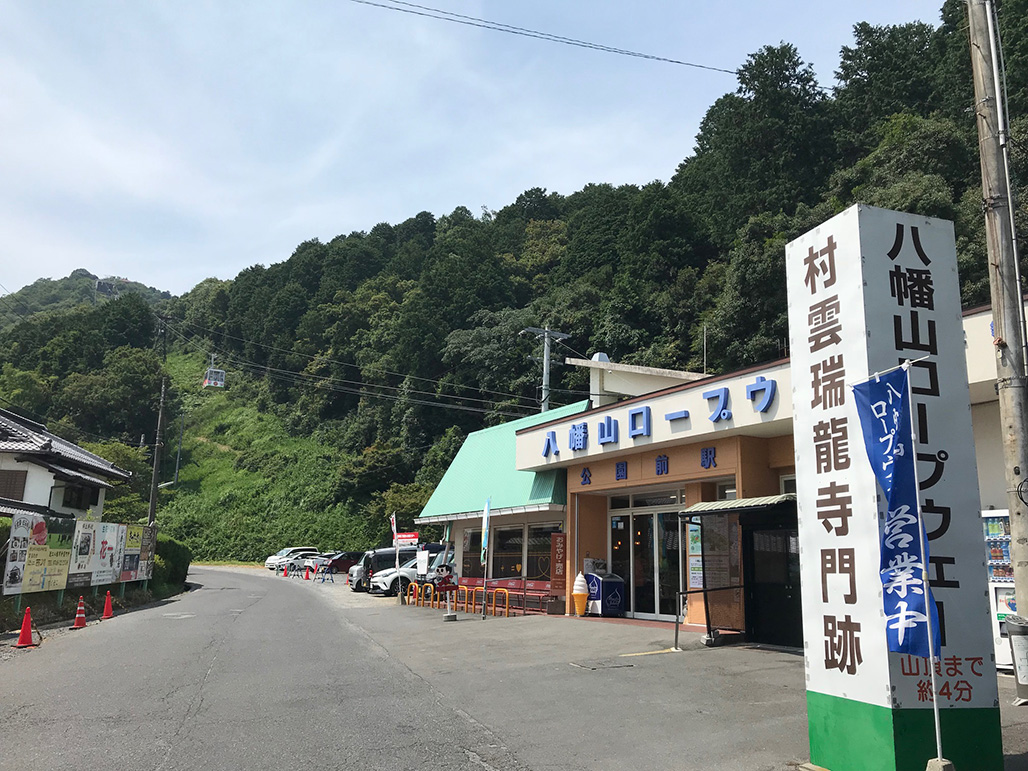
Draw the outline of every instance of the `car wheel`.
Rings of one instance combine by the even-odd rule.
[[[405,577],[401,577],[399,580],[399,590],[402,594],[406,595],[409,587],[411,585],[411,581]]]

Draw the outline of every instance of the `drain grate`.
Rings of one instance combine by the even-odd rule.
[[[594,671],[601,669],[630,668],[635,664],[621,662],[621,661],[607,659],[605,660],[599,660],[580,662],[570,662],[571,666]]]

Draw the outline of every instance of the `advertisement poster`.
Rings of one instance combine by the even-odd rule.
[[[688,527],[688,555],[702,555],[701,529],[698,524],[690,524]]]
[[[688,558],[689,578],[689,589],[703,589],[703,572],[702,557],[698,556],[691,556]]]
[[[138,525],[128,525],[125,530],[125,539],[123,559],[120,580],[124,582],[137,580],[138,578],[143,527]]]
[[[139,567],[137,579],[142,580],[147,580],[152,579],[154,554],[156,535],[156,528],[148,526],[143,528],[140,545]]]
[[[1014,588],[1003,587],[994,589],[995,593],[997,612],[997,621],[1004,621],[1007,615],[1012,615],[1016,613],[1016,603],[1015,599]]]
[[[42,518],[26,514],[17,514],[12,519],[12,523],[7,562],[4,574],[3,591],[5,595],[21,594],[24,572],[30,538],[36,521],[41,521]]]
[[[29,541],[23,574],[22,593],[65,589],[74,535],[75,522],[74,518],[64,518],[40,516],[35,518]]]
[[[102,585],[119,581],[124,539],[121,534],[121,549],[119,549],[119,536],[126,526],[113,523],[98,523],[97,544],[97,567],[93,574],[92,585]]]
[[[91,585],[93,573],[100,568],[97,546],[99,524],[91,521],[80,520],[76,524],[66,588],[83,588]]]

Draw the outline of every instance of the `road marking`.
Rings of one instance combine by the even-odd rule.
[[[675,647],[666,649],[633,653],[619,654],[620,657],[626,657],[645,656],[649,655],[670,653],[676,651]]]
[[[161,615],[165,617],[177,620],[181,620],[195,617],[196,614],[190,613],[166,613]]]

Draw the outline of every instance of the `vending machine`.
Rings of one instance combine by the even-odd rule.
[[[1006,630],[1005,617],[1016,613],[1013,572],[1010,556],[1010,533],[1009,514],[1007,510],[982,510],[982,517],[989,581],[989,592],[996,663],[997,667],[1003,669],[1012,669],[1011,652]]]

